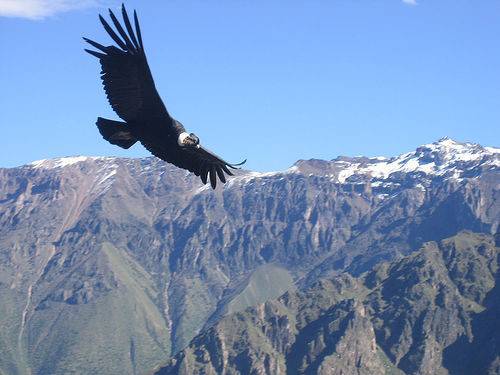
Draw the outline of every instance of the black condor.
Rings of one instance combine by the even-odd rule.
[[[134,10],[134,30],[124,6],[122,4],[123,27],[110,9],[110,17],[117,31],[115,31],[100,14],[100,20],[105,30],[117,45],[104,46],[87,38],[83,39],[97,50],[84,49],[85,51],[98,58],[102,68],[101,77],[108,100],[114,111],[123,121],[115,121],[99,117],[96,123],[100,133],[108,142],[126,149],[138,141],[155,156],[178,167],[185,169],[200,177],[205,185],[210,178],[211,187],[215,189],[218,178],[221,182],[226,183],[225,174],[232,175],[231,170],[244,163],[232,164],[225,161],[201,145],[199,139],[195,134],[187,132],[182,124],[170,116],[156,89],[152,75],[147,62],[137,15]]]

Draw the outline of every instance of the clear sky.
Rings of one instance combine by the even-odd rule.
[[[299,159],[319,158],[331,159],[339,155],[393,156],[444,136],[500,147],[500,1],[424,0],[260,1],[179,1],[143,1],[126,1],[127,8],[138,10],[147,55],[158,89],[171,114],[201,138],[203,144],[232,163],[248,157],[247,168],[262,171],[285,169]],[[105,44],[111,43],[97,19],[98,12],[106,14],[106,4],[117,10],[120,2],[111,0],[85,0],[77,2],[70,0],[0,0],[0,166],[14,166],[45,158],[74,155],[147,156],[141,145],[124,151],[103,141],[94,124],[97,116],[119,119],[109,107],[100,83],[98,61],[85,53],[81,35]]]

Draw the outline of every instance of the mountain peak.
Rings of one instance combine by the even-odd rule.
[[[455,143],[460,143],[447,136],[443,136],[445,137],[442,137],[435,142],[433,143],[450,143],[448,142]]]
[[[113,161],[117,159],[114,157],[104,157],[82,156],[70,156],[66,157],[62,157],[50,159],[46,159],[38,160],[27,165],[32,168],[52,169],[56,168],[60,168],[72,165],[82,162],[93,161]]]
[[[341,183],[358,180],[369,180],[373,181],[391,178],[400,175],[404,176],[409,173],[418,173],[430,177],[436,176],[459,179],[466,176],[471,177],[475,176],[473,170],[496,168],[500,167],[500,149],[492,147],[483,147],[479,144],[458,142],[448,137],[444,137],[432,143],[422,145],[415,150],[392,158],[376,157],[348,157],[342,156],[325,163],[302,161],[297,165],[302,173],[331,176],[332,180]]]
[[[429,146],[427,147],[436,146],[443,148],[452,148],[450,149],[459,148],[482,148],[482,146],[478,144],[469,142],[460,142],[453,139],[447,136],[445,136],[430,144],[427,144],[420,147],[422,147]]]
[[[417,148],[417,150],[422,149],[430,149],[434,151],[438,151],[444,153],[458,153],[464,155],[468,153],[471,154],[500,154],[500,148],[494,147],[486,147],[481,145],[477,143],[469,142],[463,142],[457,141],[447,136],[445,136],[434,142],[429,144],[425,144]]]

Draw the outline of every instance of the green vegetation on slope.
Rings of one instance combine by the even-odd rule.
[[[148,274],[132,259],[123,252],[108,243],[102,246],[102,251],[99,255],[99,262],[105,263],[116,280],[117,288],[91,302],[82,304],[53,303],[47,308],[36,311],[30,321],[29,343],[31,352],[35,354],[32,360],[32,367],[37,373],[64,374],[72,373],[87,374],[104,373],[108,374],[141,373],[154,367],[160,358],[170,355],[169,334],[165,321],[155,302],[159,297]]]
[[[425,243],[422,248],[407,256],[379,266],[358,278],[343,274],[332,279],[318,281],[308,289],[286,293],[277,300],[272,300],[228,316],[195,338],[187,348],[175,356],[158,374],[242,374],[255,373],[272,375],[281,374],[354,374],[358,375],[391,374],[447,374],[449,369],[459,358],[450,358],[451,353],[464,353],[468,348],[476,350],[482,345],[490,345],[484,355],[462,361],[470,368],[490,369],[491,375],[500,359],[497,340],[491,338],[491,327],[487,327],[487,319],[494,324],[498,304],[491,302],[491,293],[496,290],[494,277],[498,272],[498,259],[500,252],[492,235],[462,232],[446,240]]]
[[[260,267],[253,272],[248,281],[244,289],[235,297],[231,301],[228,305],[227,313],[232,313],[244,310],[248,307],[253,306],[278,297],[287,291],[293,289],[294,285],[293,279],[289,272],[285,269],[272,264],[267,264]]]
[[[28,367],[26,356],[26,351],[22,348],[18,347],[23,342],[19,340],[19,335],[21,328],[21,319],[24,306],[26,302],[24,297],[15,289],[9,287],[9,285],[5,284],[0,281],[0,351],[1,355],[0,368],[0,373],[10,374],[23,373],[27,373]]]

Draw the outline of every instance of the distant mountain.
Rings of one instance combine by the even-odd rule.
[[[0,373],[14,374],[119,373],[142,373],[150,371],[187,346],[192,339],[229,315],[280,296],[288,290],[307,290],[323,279],[331,280],[347,270],[354,278],[370,271],[379,263],[404,257],[431,241],[439,242],[464,230],[491,236],[498,232],[500,217],[499,191],[500,149],[443,139],[396,158],[338,158],[331,161],[300,161],[284,172],[260,173],[243,171],[214,193],[186,172],[153,158],[140,159],[76,157],[38,161],[18,168],[0,169],[0,351]],[[385,345],[377,344],[393,364],[400,364]],[[345,302],[346,315],[353,309],[361,311],[360,302]]]
[[[449,138],[445,137],[434,143],[421,146],[414,151],[391,158],[379,157],[372,158],[362,157],[339,157],[329,162],[316,160],[312,161],[298,161],[297,166],[298,170],[304,173],[308,172],[317,175],[329,176],[334,181],[342,183],[349,181],[353,182],[370,180],[375,186],[403,183],[407,175],[428,180],[438,177],[458,179],[477,177],[484,170],[493,170],[500,167],[499,149],[491,147],[483,147],[477,144],[456,142]]]

